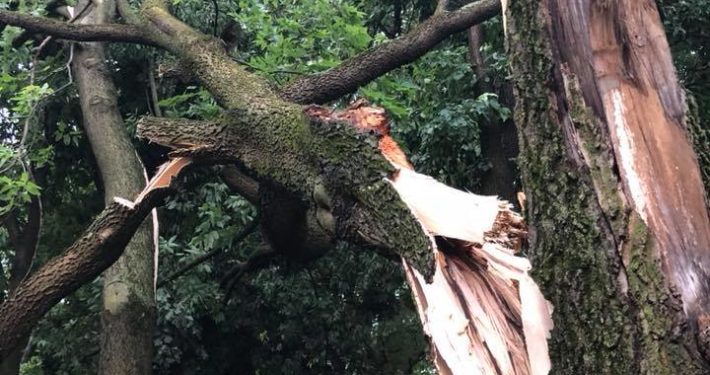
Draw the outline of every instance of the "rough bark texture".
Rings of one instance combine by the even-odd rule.
[[[85,25],[71,24],[47,18],[41,18],[5,10],[0,10],[0,25],[9,24],[37,32],[53,35],[61,39],[65,39],[77,41],[110,41],[151,45],[156,45],[149,32],[133,25],[114,24],[96,25]]]
[[[54,258],[23,281],[12,296],[0,306],[0,358],[5,358],[13,348],[16,348],[22,338],[27,336],[34,326],[48,310],[64,297],[95,278],[117,260],[139,226],[155,206],[162,202],[168,191],[167,189],[160,189],[152,192],[134,206],[115,202],[108,205],[98,216],[80,238],[59,257]]]
[[[104,374],[152,374],[153,333],[156,317],[156,310],[154,289],[156,252],[151,223],[147,222],[138,229],[119,260],[103,274],[103,308],[101,314],[101,344],[99,360],[99,373]],[[77,85],[83,117],[83,126],[98,165],[104,189],[104,200],[108,204],[116,197],[132,198],[142,190],[146,183],[145,171],[132,145],[118,108],[116,90],[105,63],[106,58],[103,45],[99,43],[77,43],[75,48],[72,66]],[[79,23],[85,24],[103,24],[113,18],[115,4],[112,0],[94,1]]]
[[[669,374],[707,374],[709,364],[700,357],[698,322],[709,310],[710,226],[698,164],[686,132],[686,108],[683,92],[677,81],[655,2],[626,0],[611,2],[545,0],[538,2],[509,1],[505,12],[509,49],[517,100],[516,117],[521,148],[520,167],[528,200],[528,212],[531,229],[531,255],[536,266],[535,274],[553,303],[556,329],[550,342],[554,373]]]
[[[283,101],[270,118],[258,121],[260,127],[246,126],[250,117],[240,112],[229,111],[221,118],[211,121],[197,121],[147,117],[140,120],[138,130],[140,135],[154,142],[176,148],[175,155],[191,157],[199,162],[215,163],[236,162],[260,183],[270,184],[291,194],[291,198],[303,204],[309,227],[321,232],[332,232],[330,236],[374,248],[391,257],[401,255],[408,259],[427,277],[431,276],[433,261],[428,240],[406,206],[399,199],[396,193],[384,179],[394,170],[378,152],[376,137],[358,133],[351,126],[341,123],[325,123],[310,119],[301,107]],[[296,251],[308,244],[293,238],[292,246],[283,250]],[[332,215],[335,222],[333,228],[324,214]],[[315,239],[327,234],[313,234]],[[261,107],[260,102],[251,102],[257,107]],[[297,259],[302,254],[293,254]],[[288,114],[280,118],[279,113]]]

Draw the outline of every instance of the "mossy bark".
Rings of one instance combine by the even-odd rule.
[[[220,118],[210,121],[195,121],[180,119],[144,118],[140,121],[138,130],[140,135],[154,142],[176,148],[175,155],[188,156],[199,162],[212,163],[236,163],[260,183],[286,191],[310,212],[303,215],[317,219],[318,211],[322,209],[324,199],[335,221],[332,235],[335,239],[348,241],[373,248],[391,257],[400,255],[411,261],[424,275],[431,276],[433,269],[431,246],[421,227],[396,192],[385,179],[394,171],[378,150],[376,136],[358,133],[350,124],[321,121],[309,118],[300,106],[282,102],[280,109],[273,111],[268,118],[253,118],[249,111],[228,111]],[[259,126],[247,126],[255,121]]]
[[[535,276],[554,305],[555,328],[550,344],[554,374],[707,374],[708,364],[698,353],[696,320],[708,309],[707,259],[709,231],[697,163],[671,155],[661,141],[673,141],[676,154],[692,155],[692,145],[670,135],[682,133],[685,107],[662,34],[651,32],[659,21],[655,5],[648,2],[603,2],[583,1],[572,7],[566,1],[548,0],[538,2],[509,0],[505,10],[508,47],[516,98],[515,120],[519,133],[520,154],[519,163],[527,199],[526,211],[531,234],[529,254],[534,263]],[[656,122],[638,124],[629,108],[645,112],[653,108],[662,114]],[[672,157],[687,175],[658,168]],[[688,273],[702,275],[691,288],[681,282]],[[625,139],[618,125],[641,126]],[[654,163],[643,168],[639,158],[650,150]],[[653,198],[636,190],[635,183],[661,194]],[[662,140],[655,144],[641,144],[641,133]],[[687,201],[673,202],[680,185]],[[674,228],[688,217],[693,217],[687,228]],[[614,98],[623,97],[625,107],[614,107]],[[662,212],[670,201],[674,207],[670,216]],[[646,71],[648,60],[662,67]],[[610,34],[621,39],[620,43],[608,43]],[[675,234],[691,236],[689,241]],[[633,153],[623,152],[628,145]],[[650,96],[654,101],[641,101]]]
[[[372,247],[390,256],[402,255],[429,278],[434,270],[430,243],[419,224],[391,186],[384,180],[394,170],[377,149],[377,138],[356,132],[351,125],[311,118],[303,106],[283,99],[266,81],[246,71],[226,54],[223,46],[215,39],[201,33],[173,17],[159,0],[146,2],[141,9],[145,27],[155,30],[155,37],[159,44],[180,58],[225,110],[222,118],[207,122],[192,122],[183,120],[143,119],[140,129],[141,135],[151,140],[177,149],[176,154],[191,157],[199,161],[215,163],[235,162],[260,183],[275,184],[289,192],[304,203],[310,217],[315,217],[322,208],[315,198],[315,191],[326,192],[331,203],[336,225],[334,234],[336,238]]]
[[[158,46],[178,56],[225,110],[223,117],[213,122],[192,123],[182,120],[144,121],[143,133],[147,138],[175,147],[177,155],[188,156],[196,162],[236,162],[252,178],[285,190],[305,207],[308,219],[320,227],[317,237],[325,235],[375,248],[394,258],[404,257],[429,278],[433,270],[432,244],[419,223],[401,200],[386,178],[392,177],[393,169],[377,149],[375,136],[357,133],[351,125],[310,118],[299,104],[331,100],[366,83],[385,71],[368,72],[373,64],[392,69],[415,59],[447,36],[495,14],[499,8],[497,0],[486,0],[437,17],[409,36],[363,55],[362,64],[351,63],[293,85],[278,94],[263,80],[247,72],[230,58],[218,41],[195,30],[170,15],[165,0],[144,0],[140,13],[134,13],[126,1],[117,2],[122,19],[131,25],[68,25],[43,18],[0,11],[0,18],[13,25],[77,41],[123,41]],[[135,203],[125,200],[109,205],[85,235],[63,254],[49,262],[19,286],[17,294],[0,305],[0,358],[6,356],[49,308],[81,285],[94,278],[116,260],[142,220],[166,193],[162,189],[143,192]],[[384,65],[379,55],[389,56]],[[184,158],[172,166],[178,169]],[[329,87],[311,86],[313,82]]]

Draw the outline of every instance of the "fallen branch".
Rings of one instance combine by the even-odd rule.
[[[19,339],[26,336],[44,314],[64,297],[70,294],[84,284],[92,280],[117,260],[138,227],[151,210],[160,203],[165,196],[164,192],[156,191],[136,206],[132,207],[116,201],[107,206],[78,240],[61,255],[53,259],[25,280],[0,307],[0,360],[17,345]]]
[[[0,362],[13,349],[17,346],[22,337],[26,337],[35,325],[50,308],[84,284],[94,279],[118,259],[135,232],[153,208],[159,206],[170,193],[173,177],[178,175],[183,168],[189,164],[189,160],[178,158],[164,168],[153,178],[144,192],[134,201],[117,198],[102,211],[79,239],[60,255],[54,258],[24,280],[0,307]]]

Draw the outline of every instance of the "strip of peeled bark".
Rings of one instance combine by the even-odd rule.
[[[554,369],[560,373],[661,374],[707,374],[708,364],[701,354],[709,352],[701,333],[710,309],[710,225],[698,164],[686,132],[687,109],[682,88],[678,84],[662,25],[654,2],[627,0],[611,2],[546,0],[539,2],[510,1],[505,16],[516,97],[516,123],[519,128],[521,150],[520,167],[529,203],[529,222],[537,235],[532,238],[531,254],[538,265],[536,275],[556,307],[556,330],[550,343]]]
[[[122,255],[103,275],[101,323],[101,347],[99,359],[99,373],[115,375],[124,374],[152,374],[153,338],[156,316],[155,293],[154,295],[157,250],[153,232],[157,227],[157,217],[153,217],[153,224],[147,222],[138,229]],[[129,137],[118,108],[117,92],[105,63],[106,58],[103,45],[99,43],[76,43],[72,64],[82,111],[83,126],[97,163],[105,191],[104,201],[108,204],[116,197],[131,197],[137,195],[146,184],[145,171]],[[83,24],[104,24],[114,18],[115,2],[110,0],[92,3],[78,23]],[[77,9],[83,9],[86,3],[79,2]]]

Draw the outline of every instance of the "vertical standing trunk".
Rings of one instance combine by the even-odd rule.
[[[554,305],[555,327],[550,346],[554,373],[669,374],[708,374],[708,313],[710,306],[710,225],[698,163],[687,134],[687,109],[684,94],[677,79],[662,25],[653,0],[580,1],[553,0],[531,1],[509,0],[503,2],[508,46],[516,97],[515,121],[519,129],[520,167],[528,201],[528,221],[531,226],[530,255],[536,267],[535,275]]]
[[[104,273],[103,306],[101,317],[101,342],[99,368],[100,374],[150,374],[152,369],[152,342],[156,313],[154,290],[154,243],[150,223],[146,222],[138,230],[118,261]],[[110,203],[114,197],[134,197],[145,186],[145,172],[128,136],[117,105],[117,93],[106,66],[103,44],[97,43],[82,43],[75,46],[72,68],[75,75],[82,109],[84,128],[97,161],[104,186],[106,204]],[[115,5],[112,0],[94,1],[81,23],[104,23],[112,18]]]

